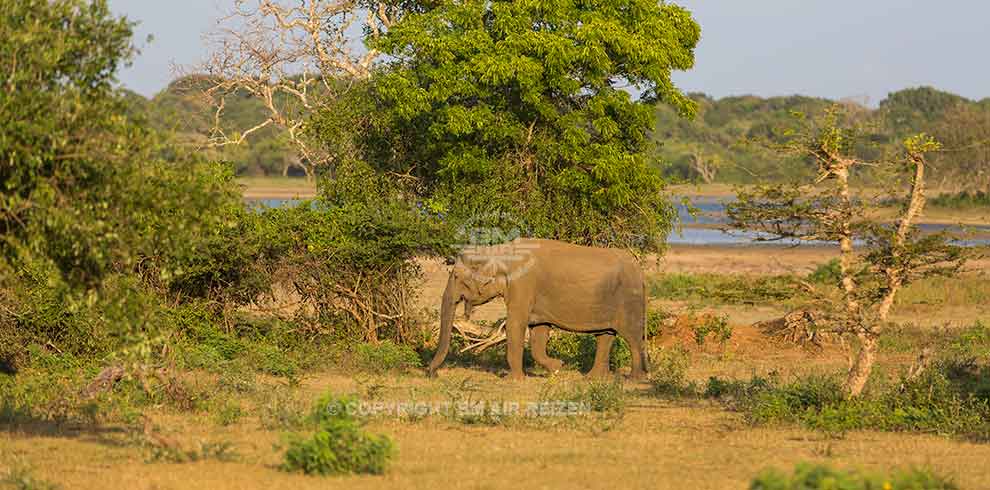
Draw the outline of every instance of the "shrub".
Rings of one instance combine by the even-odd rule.
[[[972,361],[941,360],[920,376],[893,384],[877,384],[867,393],[859,397],[847,398],[838,377],[817,375],[803,377],[789,383],[781,383],[774,377],[742,381],[710,380],[705,392],[706,396],[725,401],[732,408],[742,412],[752,424],[783,424],[793,423],[834,435],[865,429],[933,433],[961,436],[977,440],[988,440],[990,434],[990,389],[990,367],[980,366]]]
[[[660,275],[652,278],[648,281],[650,297],[675,300],[697,300],[736,304],[753,304],[785,301],[799,296],[799,290],[794,287],[794,278],[790,276],[758,276],[707,274],[691,274],[674,273]]]
[[[694,334],[696,343],[700,346],[705,344],[710,335],[719,345],[724,346],[732,336],[733,329],[728,323],[727,317],[724,315],[719,316],[707,316],[703,323],[693,326]]]
[[[955,209],[961,209],[977,207],[990,207],[990,192],[978,191],[971,192],[967,191],[963,191],[958,193],[952,194],[946,193],[938,195],[930,200],[931,206]]]
[[[575,386],[568,392],[564,394],[563,400],[584,404],[594,412],[618,414],[624,413],[626,404],[625,395],[620,379],[612,380],[592,380]]]
[[[841,279],[840,264],[838,259],[833,259],[823,264],[821,264],[806,277],[810,282],[826,285],[838,285]]]
[[[305,404],[294,394],[292,390],[284,386],[274,386],[262,392],[264,396],[260,403],[258,416],[261,427],[267,430],[285,429],[297,430],[306,425],[307,417],[305,410]]]
[[[709,378],[703,393],[703,397],[725,400],[746,400],[751,399],[762,392],[771,389],[777,382],[774,373],[764,379],[764,377],[755,376],[749,380],[727,380],[713,376]]]
[[[595,335],[570,333],[557,330],[548,342],[547,351],[550,357],[562,360],[566,365],[584,372],[588,371],[593,367],[596,352],[597,342]],[[617,336],[610,351],[609,362],[610,370],[628,366],[631,361],[631,353],[625,340]]]
[[[227,426],[235,424],[242,417],[244,413],[239,403],[233,400],[225,400],[218,404],[213,415],[214,421],[221,426]]]
[[[929,470],[917,469],[898,471],[884,475],[878,475],[855,471],[836,470],[827,466],[806,464],[799,464],[791,476],[775,470],[765,470],[750,483],[750,490],[830,490],[834,489],[851,490],[954,490],[958,488],[950,479]]]
[[[419,368],[423,365],[419,354],[411,347],[407,345],[394,343],[390,341],[384,341],[378,344],[362,343],[355,346],[353,352],[353,362],[358,369],[375,374],[384,374],[390,372]]]
[[[666,320],[672,316],[666,310],[648,310],[646,323],[647,335],[648,340],[663,334],[663,325]]]
[[[384,473],[388,462],[394,454],[394,446],[390,439],[384,436],[369,435],[364,432],[359,421],[346,407],[357,402],[349,398],[336,398],[329,394],[321,398],[314,410],[312,417],[318,426],[315,432],[309,439],[296,436],[290,437],[289,444],[281,469],[288,472],[300,472],[311,475],[378,474]]]
[[[651,354],[652,369],[649,380],[656,394],[669,396],[674,395],[689,395],[695,393],[695,387],[687,379],[687,370],[690,364],[690,357],[688,352],[682,348],[664,348]]]

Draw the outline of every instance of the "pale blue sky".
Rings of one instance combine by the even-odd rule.
[[[990,97],[990,63],[986,62],[990,45],[990,2],[979,0],[947,0],[938,4],[919,0],[681,0],[677,2],[692,11],[703,29],[695,70],[675,75],[679,86],[686,91],[702,91],[718,97],[743,94],[772,95],[804,94],[834,98],[867,96],[874,105],[889,92],[912,86],[930,85],[975,99]],[[207,56],[203,35],[214,27],[219,14],[230,6],[234,0],[109,0],[114,11],[140,22],[136,38],[144,53],[120,77],[124,85],[149,97],[164,88],[173,75],[172,64],[193,65]],[[143,40],[150,33],[156,38],[148,45]]]

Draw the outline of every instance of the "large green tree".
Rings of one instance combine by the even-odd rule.
[[[479,1],[413,1],[403,18],[372,45],[390,60],[372,79],[375,116],[363,119],[362,160],[384,170],[416,178],[428,205],[456,224],[519,226],[522,233],[577,242],[656,250],[662,247],[674,217],[658,166],[651,158],[649,133],[653,122],[653,104],[660,99],[691,116],[696,105],[672,84],[671,71],[691,69],[701,29],[684,8],[651,0]]]

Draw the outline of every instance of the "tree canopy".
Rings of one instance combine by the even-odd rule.
[[[373,45],[391,59],[370,81],[377,111],[373,135],[365,139],[363,159],[374,167],[419,178],[429,206],[455,220],[478,220],[480,216],[517,220],[533,235],[584,243],[613,244],[655,249],[662,244],[674,215],[662,191],[664,182],[650,150],[649,134],[653,123],[653,100],[661,100],[688,116],[696,106],[671,83],[671,71],[691,68],[701,29],[686,10],[673,5],[637,0],[633,1],[489,2],[421,2]],[[637,101],[625,87],[636,87],[643,95]]]

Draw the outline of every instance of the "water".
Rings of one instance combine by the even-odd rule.
[[[797,245],[797,240],[753,241],[758,238],[766,238],[766,236],[752,231],[722,231],[727,222],[725,202],[712,198],[698,198],[692,204],[696,214],[691,215],[691,209],[677,200],[676,204],[681,222],[684,226],[680,229],[673,232],[668,238],[669,244],[684,245],[735,245],[739,246],[766,245]],[[967,229],[978,233],[979,237],[959,240],[954,243],[963,246],[981,246],[990,245],[990,226],[974,226]],[[302,201],[296,199],[262,199],[248,201],[249,203],[271,208],[295,205]],[[917,226],[924,232],[937,232],[941,231],[958,232],[962,231],[959,227],[952,225],[922,223]],[[815,245],[811,242],[800,243]]]

